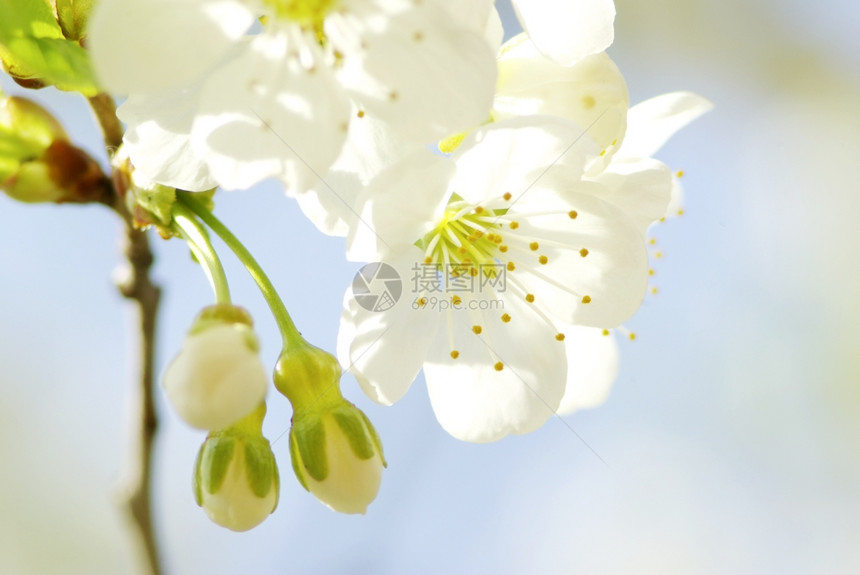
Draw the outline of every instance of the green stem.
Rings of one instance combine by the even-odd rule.
[[[228,282],[221,262],[209,239],[206,231],[197,219],[192,211],[180,203],[175,203],[172,209],[174,227],[186,241],[203,268],[206,275],[214,292],[217,303],[231,303]]]
[[[216,234],[235,254],[248,271],[258,286],[273,314],[284,342],[284,349],[288,348],[290,344],[298,344],[304,341],[289,314],[284,304],[269,278],[254,257],[227,227],[195,198],[193,193],[177,191],[177,200],[186,206]]]

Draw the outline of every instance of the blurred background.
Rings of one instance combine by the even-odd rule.
[[[627,78],[632,103],[673,90],[693,90],[713,100],[716,109],[674,137],[658,156],[673,168],[685,170],[685,215],[652,229],[663,257],[654,262],[659,295],[650,296],[628,327],[638,334],[636,342],[621,341],[621,373],[605,406],[551,421],[535,433],[486,445],[464,444],[450,437],[436,423],[421,379],[396,407],[382,408],[364,398],[353,379],[344,380],[344,393],[370,415],[383,439],[389,464],[379,496],[364,517],[335,515],[302,490],[291,473],[286,438],[290,415],[288,402],[272,392],[265,428],[283,472],[278,512],[251,533],[235,534],[213,525],[196,505],[190,487],[194,458],[204,435],[181,424],[158,396],[162,424],[156,446],[154,518],[167,572],[186,574],[488,573],[701,574],[719,573],[852,574],[860,572],[860,240],[856,222],[860,214],[860,9],[855,2],[784,0],[651,0],[617,0],[616,41],[609,51]],[[105,209],[22,205],[0,195],[0,573],[134,573],[137,559],[116,494],[128,442],[126,421],[136,358],[134,313],[117,293],[110,276],[120,262],[118,221]],[[309,341],[334,350],[342,294],[359,266],[345,261],[342,240],[319,235],[275,185],[219,196],[218,211],[268,270]],[[159,373],[178,350],[195,313],[211,301],[210,289],[181,244],[154,239],[158,258],[154,273],[165,289],[159,332]],[[98,134],[83,99],[46,90],[27,94],[46,104],[84,147],[104,159]],[[231,257],[225,256],[236,300],[256,317],[266,363],[273,366],[279,338],[262,299]],[[608,464],[604,464],[565,426],[567,422]],[[511,7],[499,4],[512,31]],[[2,89],[16,92],[4,76]]]

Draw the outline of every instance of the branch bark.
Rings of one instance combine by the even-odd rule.
[[[162,575],[159,549],[153,528],[151,497],[154,440],[158,424],[154,401],[155,376],[154,371],[156,323],[161,291],[148,275],[154,259],[146,232],[137,229],[125,201],[126,184],[124,176],[114,173],[112,179],[112,202],[110,206],[122,219],[125,226],[123,252],[127,262],[117,283],[120,294],[136,303],[140,333],[138,377],[132,394],[134,410],[131,417],[131,433],[132,445],[125,464],[123,484],[121,491],[124,505],[134,523],[145,562],[145,574],[150,575]],[[112,157],[122,143],[123,129],[116,115],[115,103],[110,95],[102,93],[90,98],[89,102],[101,128],[108,156]]]
[[[134,301],[137,305],[140,333],[138,389],[133,403],[134,409],[131,418],[131,431],[133,444],[127,457],[125,484],[123,488],[125,505],[135,523],[139,538],[144,551],[148,575],[161,575],[159,552],[153,526],[151,508],[151,488],[154,439],[158,424],[154,403],[154,367],[156,322],[161,290],[150,280],[149,272],[153,259],[147,235],[131,226],[131,220],[126,211],[126,227],[124,253],[128,261],[125,277],[116,284],[123,296]]]

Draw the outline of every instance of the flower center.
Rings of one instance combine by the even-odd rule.
[[[339,5],[339,0],[264,0],[265,4],[273,10],[276,17],[286,19],[298,23],[302,28],[321,32],[325,17]]]
[[[424,264],[435,264],[438,271],[456,276],[468,274],[476,276],[480,273],[490,276],[495,276],[502,237],[498,232],[502,229],[498,219],[506,210],[488,209],[468,203],[455,195],[449,203],[439,224],[415,244],[425,251]]]

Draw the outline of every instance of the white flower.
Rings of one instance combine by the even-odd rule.
[[[413,285],[413,291],[387,312],[367,312],[347,291],[338,343],[340,363],[350,366],[365,392],[379,403],[390,404],[401,398],[422,367],[436,416],[445,429],[460,439],[482,442],[537,429],[557,409],[564,393],[568,372],[563,323],[610,328],[632,317],[646,293],[648,265],[644,234],[646,221],[660,216],[669,197],[669,173],[658,168],[617,178],[611,186],[584,179],[585,169],[600,152],[578,126],[557,118],[537,117],[501,121],[473,133],[449,159],[417,153],[379,175],[358,199],[359,222],[354,225],[348,239],[348,258],[361,261],[383,261],[393,266],[405,281],[429,268],[437,284]],[[639,199],[637,186],[662,177],[662,202],[655,187],[647,202]],[[456,288],[468,279],[473,280],[471,291]]]
[[[604,53],[591,55],[570,66],[562,66],[544,57],[526,34],[520,34],[503,45],[498,57],[499,73],[492,114],[494,120],[537,114],[546,114],[568,119],[588,128],[589,135],[601,149],[600,157],[588,167],[587,176],[606,182],[616,174],[626,175],[664,169],[652,156],[676,132],[712,108],[712,104],[701,96],[688,92],[667,93],[637,104],[628,110],[629,102],[625,80],[610,58]],[[682,192],[678,172],[674,173],[671,200],[663,216],[679,214]]]
[[[216,430],[225,428],[250,413],[265,398],[268,382],[268,377],[259,356],[257,341],[250,326],[240,323],[229,324],[219,323],[199,330],[193,330],[186,338],[181,351],[166,370],[162,383],[172,406],[183,420],[193,427],[206,430]]]
[[[658,151],[676,132],[713,108],[713,104],[702,96],[689,92],[673,92],[660,95],[644,101],[629,109],[627,123],[627,133],[623,142],[615,157],[615,161],[635,162],[637,158],[648,158]],[[665,218],[679,215],[683,199],[683,191],[680,181],[680,172],[674,172],[672,191],[670,202],[665,212]]]
[[[603,51],[612,44],[614,37],[613,25],[615,14],[614,0],[513,0],[513,4],[524,30],[531,36],[539,50],[550,59],[562,65],[572,65],[586,57]]]
[[[607,53],[598,53],[585,57],[572,66],[563,66],[542,55],[527,34],[520,34],[505,43],[499,51],[498,62],[499,72],[491,119],[498,120],[513,117],[539,114],[555,116],[571,120],[588,129],[589,135],[601,149],[602,162],[606,162],[623,140],[626,128],[629,99],[625,79]]]
[[[287,182],[289,193],[300,194],[337,158],[350,126],[352,100],[360,112],[380,117],[409,138],[429,141],[475,125],[486,117],[495,80],[492,50],[483,37],[483,31],[432,2],[413,3],[402,0],[309,0],[286,2],[278,0],[118,0],[100,3],[92,19],[89,38],[94,64],[105,87],[130,94],[132,111],[122,112],[125,118],[141,123],[130,125],[131,159],[137,165],[154,165],[149,179],[186,189],[200,189],[207,177],[227,188],[246,188],[271,176]],[[157,148],[182,150],[173,163],[193,161],[190,167],[156,167],[170,160]],[[258,15],[265,16],[260,33],[250,33]],[[179,143],[165,142],[172,134]]]

